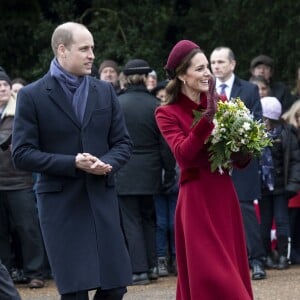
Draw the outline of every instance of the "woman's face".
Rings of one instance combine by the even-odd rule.
[[[258,87],[260,98],[265,97],[269,95],[269,89],[267,85],[260,81],[253,81],[254,84],[258,86]]]
[[[208,61],[206,57],[203,53],[198,53],[192,58],[190,66],[184,75],[179,76],[179,79],[182,80],[183,84],[183,88],[188,90],[189,92],[196,93],[207,92],[209,88],[209,80],[211,77],[211,73],[209,69],[209,66]]]

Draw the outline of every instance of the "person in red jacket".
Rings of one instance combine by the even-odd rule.
[[[170,53],[165,67],[170,79],[166,88],[167,96],[167,104],[156,109],[156,120],[163,135],[170,147],[176,159],[180,169],[180,187],[175,217],[175,238],[178,275],[176,300],[222,299],[226,300],[241,299],[246,300],[253,299],[241,214],[237,196],[229,173],[212,172],[209,157],[207,140],[213,132],[214,126],[213,120],[217,107],[216,103],[219,98],[215,91],[215,81],[209,69],[208,60],[198,45],[188,40],[182,40],[175,45]],[[200,110],[202,114],[200,120],[195,126],[191,126],[193,122],[193,110]]]

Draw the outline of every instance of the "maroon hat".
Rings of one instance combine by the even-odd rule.
[[[172,71],[174,72],[175,70],[185,57],[194,49],[201,49],[198,45],[191,41],[187,40],[181,40],[174,46],[169,55],[165,69],[168,71]]]

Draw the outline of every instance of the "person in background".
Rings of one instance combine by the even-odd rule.
[[[273,80],[274,70],[274,63],[273,59],[269,56],[261,54],[253,58],[250,64],[250,71],[253,76],[262,76],[268,81],[270,88],[270,92],[269,96],[273,96],[277,98],[281,103],[282,107],[282,111],[284,112],[289,109],[289,108],[293,103],[295,101],[295,97],[291,93],[287,86],[282,82],[278,82]]]
[[[282,111],[282,107],[280,101],[274,97],[263,97],[261,99],[263,114],[263,118],[269,138],[272,140],[272,145],[265,148],[260,159],[262,187],[262,194],[259,201],[261,220],[261,231],[264,244],[267,255],[266,264],[267,268],[275,268],[280,270],[288,268],[289,264],[288,259],[289,257],[288,248],[290,233],[289,226],[288,203],[288,199],[297,194],[300,189],[300,150],[298,142],[297,130],[291,125],[285,124],[280,120]],[[277,240],[278,261],[275,261],[272,256],[270,233],[274,217],[276,226]]]
[[[295,97],[296,99],[300,99],[300,63],[299,63],[296,70],[296,76],[295,85],[292,91],[292,93]]]
[[[127,84],[126,77],[122,71],[121,71],[119,75],[119,79],[118,77],[120,87],[120,91],[119,95],[120,94],[126,90]]]
[[[17,96],[18,91],[27,84],[26,80],[20,77],[19,77],[12,79],[12,90]]]
[[[21,300],[20,296],[17,290],[14,285],[9,273],[6,268],[2,263],[0,259],[0,299],[3,300]]]
[[[16,104],[15,94],[11,91],[11,80],[3,68],[0,71],[0,168],[0,258],[8,271],[12,270],[12,262],[11,239],[12,235],[18,236],[19,240],[20,253],[23,265],[17,266],[24,270],[24,280],[30,288],[40,288],[44,287],[44,280],[42,272],[44,257],[44,253],[43,242],[40,230],[36,205],[35,196],[33,190],[33,179],[31,173],[16,169],[12,162],[11,151],[11,138],[15,114]]]
[[[214,128],[213,120],[217,107],[218,96],[215,90],[215,81],[209,69],[208,59],[198,45],[188,40],[181,40],[172,49],[167,59],[166,68],[170,80],[166,88],[167,94],[167,104],[157,108],[155,116],[160,129],[174,155],[180,169],[179,193],[175,215],[175,233],[176,255],[178,272],[176,300],[186,300],[241,299],[246,300],[253,299],[240,208],[232,180],[227,171],[222,175],[217,171],[212,173],[209,157],[207,141]],[[198,110],[202,112],[202,116],[198,123],[192,127],[194,117],[193,110]],[[241,167],[246,164],[245,157],[241,154],[239,159],[233,163]]]
[[[243,169],[234,169],[232,173],[232,177],[238,196],[241,209],[246,237],[249,261],[252,271],[252,280],[266,279],[266,274],[264,266],[265,257],[265,253],[263,245],[258,221],[254,204],[254,201],[260,197],[261,190],[260,183],[258,159],[252,158],[249,164]],[[227,99],[235,98],[239,97],[250,111],[256,120],[262,120],[262,113],[260,100],[257,86],[236,76],[234,72],[236,65],[235,57],[232,49],[225,47],[218,47],[211,52],[210,61],[212,71],[216,78],[216,84],[219,94],[223,94],[223,87],[226,95]]]
[[[154,195],[156,214],[156,240],[157,246],[158,268],[158,273],[160,277],[168,276],[170,272],[177,276],[176,251],[175,246],[174,223],[175,210],[178,196],[178,183],[179,173],[178,166],[176,166],[176,179],[171,186],[163,186],[159,194]],[[165,105],[166,95],[166,89],[167,81],[158,82],[157,86],[150,92],[159,99],[162,105]],[[172,153],[170,151],[170,159],[175,159]],[[163,169],[162,177],[164,177],[164,171]]]
[[[161,104],[165,104],[166,92],[166,87],[168,82],[166,79],[165,81],[161,81],[157,83],[156,87],[151,90],[151,92],[154,96],[160,100]]]
[[[155,206],[153,195],[158,194],[162,187],[170,187],[175,181],[175,161],[169,153],[170,151],[161,135],[156,123],[154,115],[155,110],[160,104],[157,98],[150,94],[146,87],[146,81],[147,75],[151,70],[148,62],[142,59],[132,59],[127,62],[123,70],[127,83],[127,88],[118,98],[123,112],[128,130],[134,144],[133,153],[130,160],[116,175],[116,185],[120,203],[123,225],[131,259],[133,273],[132,278],[135,285],[147,284],[152,280],[158,279],[158,275],[156,249],[156,223]],[[162,182],[161,176],[163,168],[165,172],[164,181]]]
[[[117,62],[116,62],[113,60],[105,60],[100,64],[99,69],[99,76],[100,80],[103,80],[111,83],[115,90],[117,94],[119,94],[121,90],[118,77],[119,77],[119,68]]]
[[[130,260],[120,222],[119,205],[114,186],[114,174],[129,160],[132,149],[132,142],[128,134],[116,94],[111,84],[90,76],[94,58],[94,40],[92,34],[82,23],[68,22],[57,26],[52,35],[51,44],[54,55],[49,72],[40,79],[25,86],[19,91],[12,140],[13,150],[12,157],[16,167],[38,174],[35,185],[37,204],[42,231],[49,260],[54,279],[62,300],[89,300],[88,290],[96,290],[93,300],[107,299],[112,300],[121,300],[126,292],[126,286],[132,283]]]
[[[252,83],[256,85],[257,85],[259,93],[260,98],[265,97],[270,95],[270,87],[268,82],[263,76],[259,75],[257,76],[251,76],[249,80]]]
[[[293,264],[300,264],[300,190],[295,197],[289,198],[289,211],[290,227],[291,247],[290,262]],[[290,107],[290,109],[282,115],[282,119],[289,124],[293,126],[297,129],[298,135],[298,141],[300,141],[300,98]]]
[[[153,69],[147,76],[146,82],[146,86],[148,90],[149,91],[153,90],[156,86],[158,81],[157,80],[157,74]]]

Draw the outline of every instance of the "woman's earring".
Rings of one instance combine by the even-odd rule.
[[[183,82],[184,86],[186,83],[186,81],[184,79]]]

